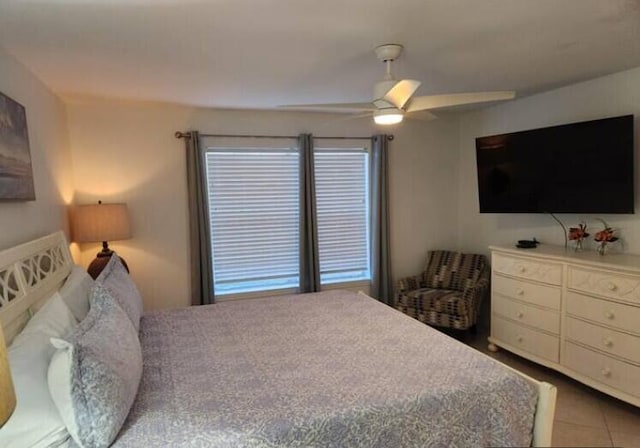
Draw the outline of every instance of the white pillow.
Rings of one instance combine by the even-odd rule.
[[[4,448],[21,447],[43,447],[58,446],[69,441],[70,436],[49,393],[47,378],[48,367],[54,351],[50,343],[50,337],[64,337],[72,331],[77,324],[74,317],[57,292],[45,304],[31,319],[25,328],[14,340],[8,351],[9,362],[17,401],[16,409],[10,418],[0,430],[0,446]]]
[[[89,294],[94,282],[90,275],[82,267],[75,265],[59,292],[63,300],[69,308],[76,320],[81,321],[85,318],[89,310]]]

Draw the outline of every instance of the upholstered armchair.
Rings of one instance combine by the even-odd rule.
[[[398,283],[395,300],[395,308],[408,315],[424,323],[435,326],[452,328],[459,330],[475,330],[476,324],[481,302],[488,291],[490,272],[486,257],[478,254],[467,254],[449,251],[438,250],[429,252],[425,271],[419,275],[402,279]]]

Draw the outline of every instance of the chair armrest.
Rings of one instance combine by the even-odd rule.
[[[419,288],[423,286],[424,281],[423,280],[423,275],[419,273],[419,275],[407,277],[400,279],[397,283],[397,292],[402,293],[414,290]]]
[[[466,302],[467,304],[470,315],[470,326],[473,326],[477,324],[478,316],[481,304],[489,288],[489,276],[482,276],[475,284],[464,289],[462,295],[462,300]]]
[[[489,270],[485,269],[476,283],[464,289],[462,295],[463,299],[474,305],[474,308],[478,308],[481,302],[489,288],[490,280],[489,274]]]

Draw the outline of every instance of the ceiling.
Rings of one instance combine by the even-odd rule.
[[[202,106],[242,108],[272,108],[284,103],[351,102],[370,100],[372,85],[384,76],[384,69],[371,50],[382,43],[402,43],[406,48],[395,68],[396,76],[424,81],[416,95],[484,90],[515,90],[525,95],[634,67],[640,66],[640,0],[221,0],[0,0],[0,44],[60,95],[88,95],[162,101]]]

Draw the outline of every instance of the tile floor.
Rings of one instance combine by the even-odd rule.
[[[467,343],[475,348],[534,378],[554,384],[558,389],[553,438],[553,447],[611,447],[640,448],[640,409],[590,388],[562,374],[524,359],[501,349],[496,354],[487,352],[486,335],[479,334]]]

